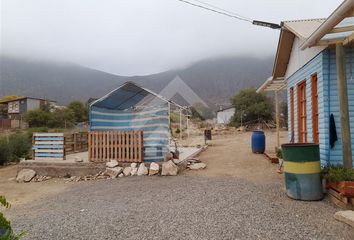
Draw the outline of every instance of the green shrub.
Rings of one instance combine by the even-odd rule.
[[[13,231],[10,221],[6,219],[4,215],[0,211],[0,240],[17,240],[21,238],[24,234],[25,233],[23,233],[16,235]],[[9,204],[4,196],[0,196],[0,206],[2,206],[6,208],[10,208],[10,204]]]
[[[5,163],[10,162],[11,158],[11,153],[8,141],[6,137],[1,137],[0,140],[0,165],[4,165]]]
[[[17,161],[21,158],[28,158],[32,143],[31,144],[31,139],[29,139],[27,134],[23,133],[18,133],[11,135],[9,138],[9,144],[10,150],[12,154],[12,161]]]
[[[13,134],[8,137],[1,137],[0,140],[0,165],[3,165],[9,162],[14,162],[19,161],[20,158],[25,158],[29,157],[31,148],[32,140],[32,139],[28,134],[24,133],[17,133]]]
[[[341,166],[331,166],[327,168],[325,168],[322,170],[322,174],[323,178],[324,178],[331,182],[351,181],[354,181],[354,169],[347,169]]]

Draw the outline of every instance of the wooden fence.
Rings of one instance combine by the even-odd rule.
[[[65,143],[64,141],[65,147],[65,155],[79,152],[83,152],[88,150],[88,133],[86,132],[74,132],[76,133],[65,134]]]
[[[110,160],[116,160],[120,162],[143,162],[144,158],[144,154],[143,151],[144,147],[143,140],[143,131],[107,131],[103,132],[89,132],[89,147],[88,151],[89,155],[89,160],[95,162],[106,162]]]
[[[34,133],[33,136],[33,156],[35,160],[39,160],[43,159],[48,160],[64,160],[65,158],[64,143],[64,134],[62,133]]]

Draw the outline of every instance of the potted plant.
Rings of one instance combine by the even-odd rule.
[[[331,166],[322,170],[322,175],[325,180],[326,178],[327,184],[327,188],[331,188],[337,191],[341,195],[347,197],[354,197],[354,170],[352,169],[347,169],[341,166]]]

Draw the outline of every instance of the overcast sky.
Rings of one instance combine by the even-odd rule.
[[[232,55],[249,55],[259,57],[266,57],[274,54],[280,31],[254,26],[247,22],[240,21],[187,5],[175,0],[1,0],[1,54],[40,59],[52,59],[72,62],[93,68],[121,75],[138,75],[154,73],[184,66],[199,60],[216,56]],[[237,13],[252,19],[256,19],[278,23],[283,20],[327,17],[342,1],[338,0],[266,0],[200,0]]]

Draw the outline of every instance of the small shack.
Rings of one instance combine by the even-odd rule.
[[[143,161],[148,162],[156,162],[164,160],[166,154],[170,152],[170,107],[171,103],[180,106],[155,93],[132,82],[126,82],[121,86],[104,96],[90,104],[90,132],[109,132],[114,133],[121,132],[130,133],[140,131],[143,135]],[[111,154],[110,158],[122,161],[119,156]]]
[[[321,161],[322,165],[333,165],[342,164],[349,169],[353,167],[354,131],[354,82],[353,78],[354,58],[354,0],[346,0],[326,19],[311,19],[291,21],[285,21],[281,23],[281,31],[272,75],[257,91],[274,91],[277,100],[279,91],[287,90],[289,122],[288,138],[290,143],[314,143],[319,144]],[[277,105],[277,119],[279,119],[279,103]]]
[[[229,124],[231,122],[233,115],[234,117],[235,112],[235,108],[233,107],[229,107],[227,108],[221,109],[218,111],[217,112],[217,124]]]

